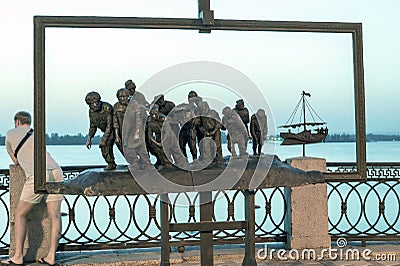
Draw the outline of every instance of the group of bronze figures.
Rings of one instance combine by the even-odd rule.
[[[106,102],[102,101],[99,92],[90,92],[86,95],[85,100],[89,107],[90,127],[86,146],[90,149],[92,140],[98,128],[104,133],[99,144],[102,155],[107,163],[106,170],[111,170],[116,168],[113,150],[114,142],[130,165],[142,170],[151,165],[149,153],[157,158],[155,165],[157,169],[174,165],[186,169],[190,168],[185,147],[188,146],[193,159],[192,165],[203,166],[224,164],[221,143],[221,130],[227,130],[228,149],[233,157],[249,155],[246,151],[248,140],[252,139],[254,156],[260,155],[263,144],[268,132],[267,123],[267,117],[264,110],[260,109],[250,117],[249,112],[242,99],[238,100],[234,108],[226,107],[222,110],[222,121],[216,110],[211,109],[207,102],[202,99],[195,91],[190,91],[188,95],[188,102],[177,105],[170,101],[164,99],[164,95],[156,95],[151,103],[147,102],[143,94],[136,90],[136,85],[131,79],[125,82],[125,88],[119,89],[116,94],[118,101],[113,106]],[[236,152],[235,146],[238,146],[239,156]]]

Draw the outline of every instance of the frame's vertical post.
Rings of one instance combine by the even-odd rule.
[[[255,266],[257,265],[255,257],[255,190],[244,190],[245,202],[245,215],[247,222],[247,228],[245,232],[245,256],[242,265],[251,266]]]
[[[352,34],[353,40],[353,52],[354,78],[355,108],[356,130],[357,140],[356,145],[357,167],[357,171],[361,178],[366,178],[366,139],[365,116],[365,96],[364,79],[363,56],[362,24],[360,23]]]
[[[205,265],[209,266],[213,265],[213,231],[211,230],[209,231],[201,231],[200,236],[201,263],[201,265]],[[200,222],[207,221],[212,221],[213,213],[212,192],[200,192]]]
[[[201,18],[203,17],[203,12],[209,12],[210,10],[210,0],[198,0],[198,17]]]
[[[42,192],[46,192],[44,186],[46,174],[46,154],[45,131],[45,58],[45,27],[39,17],[34,17],[34,126],[35,130],[34,139],[34,189],[36,193]]]
[[[198,29],[200,33],[211,33],[211,30],[207,28],[207,26],[215,25],[214,24],[214,11],[210,10],[210,0],[198,0],[198,18],[202,20],[202,24],[206,27],[205,28]]]
[[[168,194],[163,194],[161,195],[160,196],[160,212],[161,240],[161,261],[160,265],[165,266],[169,266],[170,264],[170,254],[169,233],[169,201]]]

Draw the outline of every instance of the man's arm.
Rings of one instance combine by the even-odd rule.
[[[151,143],[152,142],[159,147],[162,148],[162,143],[158,142],[153,138],[150,138]]]
[[[264,138],[268,135],[268,131],[267,122],[266,120],[262,130],[262,135],[263,133]]]
[[[104,132],[102,139],[100,142],[100,147],[104,146],[107,140],[110,136],[113,130],[114,130],[113,125],[113,109],[111,105],[107,103],[103,102],[103,107],[104,115],[103,119],[106,119],[106,125],[107,123],[106,129]]]
[[[119,133],[120,135],[119,128],[119,123],[117,115],[116,106],[117,105],[114,105],[113,116],[113,124],[115,135],[115,142],[117,143],[121,143],[121,140],[119,136],[120,136]]]
[[[90,112],[89,114],[90,122],[90,126],[89,130],[88,137],[86,145],[87,148],[90,149],[92,144],[92,142],[91,141],[95,134],[97,130],[97,128],[94,124],[93,122],[93,118],[90,116]]]
[[[243,117],[240,117],[243,119],[243,123],[247,125],[250,121],[250,119],[249,112],[247,108],[244,108],[243,115]]]
[[[7,152],[14,164],[18,164],[18,159],[14,156],[14,152],[12,151],[10,143],[6,142],[6,146]]]
[[[210,131],[210,135],[214,136],[217,132],[221,130],[222,127],[221,120],[218,114],[214,109],[211,113],[211,115],[213,119],[214,127],[214,129],[211,133]]]
[[[150,126],[149,128],[149,120],[147,120],[145,124],[145,138],[148,142],[152,141],[150,140],[153,139],[153,130]]]
[[[140,141],[143,128],[145,128],[145,117],[147,116],[145,113],[145,111],[140,109],[140,105],[135,111],[134,109],[134,111],[135,131],[133,140],[136,142],[138,142]]]
[[[251,118],[250,127],[250,132],[253,137],[256,135],[256,131],[255,126],[256,128],[257,119],[255,115],[254,114]]]
[[[19,164],[17,159],[14,155],[14,151],[12,150],[11,145],[7,139],[7,135],[6,137],[6,141],[5,139],[7,153],[8,153],[14,164]]]

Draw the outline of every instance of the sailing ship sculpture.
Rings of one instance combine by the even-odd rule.
[[[302,91],[301,97],[294,110],[285,125],[279,126],[279,128],[288,128],[288,132],[281,132],[280,135],[283,140],[282,145],[294,145],[303,144],[303,156],[305,156],[305,144],[317,143],[325,141],[328,134],[328,127],[318,127],[326,124],[315,111],[305,97],[311,97],[311,94],[304,91]],[[294,123],[294,118],[295,118],[300,106],[302,112],[301,117],[301,121],[297,123]],[[306,121],[306,113],[307,109],[310,115],[314,121]],[[297,129],[295,128],[304,129],[300,132],[296,133],[291,132],[291,129]],[[316,122],[315,118],[320,119]],[[313,127],[313,133],[310,127]]]

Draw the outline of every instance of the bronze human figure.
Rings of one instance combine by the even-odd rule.
[[[197,108],[200,102],[202,102],[202,98],[194,91],[190,91],[188,94],[188,103],[192,106],[194,107],[195,115],[198,116],[199,114]],[[198,122],[195,127],[195,131],[197,140],[197,143],[201,143],[200,142],[203,137],[203,135],[198,126]]]
[[[248,133],[248,125],[250,121],[250,118],[248,109],[244,106],[244,102],[243,99],[239,99],[241,100],[237,100],[236,103],[235,108],[231,109],[234,111],[239,115],[241,119],[244,124],[247,131]],[[250,136],[249,133],[248,136]]]
[[[261,150],[265,140],[268,133],[267,122],[267,117],[264,110],[263,109],[259,109],[256,113],[252,115],[250,125],[250,131],[252,138],[253,153],[255,156],[260,155],[262,154]]]
[[[221,140],[221,132],[220,130],[222,126],[220,118],[216,110],[211,110],[207,102],[200,102],[198,106],[198,110],[200,115],[200,119],[199,128],[202,133],[203,137],[210,137],[214,142],[216,146],[216,154],[214,160],[215,163],[219,164],[223,163],[222,151]],[[212,152],[211,148],[204,142],[200,147],[200,158],[203,159],[208,160],[208,157]]]
[[[239,151],[239,155],[242,156],[249,155],[246,151],[248,138],[248,133],[245,128],[243,123],[238,114],[229,107],[225,107],[222,112],[223,113],[222,124],[222,130],[228,130],[228,134],[230,138],[230,142],[228,142],[229,147],[228,148],[232,155],[232,157],[237,157],[237,154],[235,150],[235,144],[237,144]]]
[[[159,113],[158,109],[160,108],[156,104],[152,106],[149,115],[146,122],[146,146],[148,150],[152,155],[156,157],[157,160],[154,166],[159,169],[163,166],[171,166],[172,164],[167,158],[163,150],[161,140],[162,128],[165,117],[164,115]]]
[[[129,115],[129,124],[124,126],[125,132],[131,138],[123,140],[125,156],[128,163],[130,163],[133,168],[140,170],[144,170],[151,165],[150,159],[146,149],[145,132],[145,125],[147,117],[147,114],[144,108],[140,103],[135,100],[131,100],[131,108],[127,110],[125,115]]]
[[[177,136],[173,129],[178,125],[177,117],[173,113],[173,115],[166,117],[160,116],[161,121],[163,121],[162,132],[162,146],[166,156],[170,162],[174,162],[176,166],[184,169],[188,169],[189,165],[187,157],[185,157],[180,148]],[[166,163],[166,167],[170,164]]]
[[[113,124],[113,107],[109,103],[101,101],[99,93],[93,91],[86,94],[85,100],[89,107],[90,129],[89,127],[88,139],[86,145],[89,150],[92,144],[91,140],[94,136],[98,128],[104,133],[100,142],[99,145],[103,157],[108,164],[105,170],[111,170],[116,168],[116,166],[113,151],[113,147],[115,138]]]
[[[113,111],[113,123],[115,135],[115,142],[119,150],[124,155],[122,141],[122,136],[123,122],[125,114],[129,101],[129,92],[126,88],[122,88],[117,91],[116,95],[118,100],[118,102],[114,104]]]
[[[144,106],[147,108],[149,108],[149,104],[143,94],[136,90],[136,84],[130,79],[125,82],[125,88],[128,89],[128,90],[130,94],[130,100],[132,99],[137,101],[140,105]]]
[[[188,94],[188,100],[189,104],[193,104],[197,107],[200,102],[202,102],[202,98],[199,96],[198,96],[197,92],[193,91],[190,91]]]
[[[235,108],[231,109],[238,114],[242,121],[245,127],[248,136],[246,141],[251,137],[248,131],[248,127],[247,125],[249,122],[249,112],[247,108],[245,107],[244,106],[244,102],[242,99],[238,100],[236,102]],[[231,143],[230,136],[228,133],[227,137],[228,145],[228,149],[231,153],[230,147],[232,146]],[[247,142],[246,143],[247,146]]]
[[[186,149],[186,145],[188,145],[192,156],[193,160],[197,159],[196,135],[195,127],[198,125],[199,121],[195,114],[195,107],[189,104],[183,103],[175,107],[173,111],[174,119],[178,124],[180,128],[179,137],[179,146],[184,156],[187,157]],[[175,125],[171,123],[171,127],[174,129]]]
[[[160,95],[154,97],[152,104],[154,104],[158,105],[158,112],[166,116],[168,115],[171,110],[175,107],[175,104],[171,101],[165,100],[164,95],[160,94]]]

